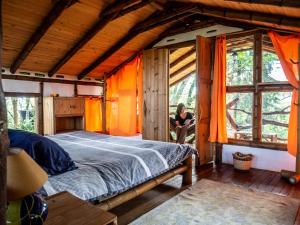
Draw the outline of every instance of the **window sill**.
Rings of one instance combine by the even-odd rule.
[[[287,146],[286,144],[276,143],[272,143],[262,142],[256,143],[252,141],[242,140],[232,139],[228,139],[228,143],[226,144],[233,145],[245,146],[249,147],[262,148],[272,150],[283,151],[287,151]]]

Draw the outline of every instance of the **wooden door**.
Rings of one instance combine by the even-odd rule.
[[[211,82],[212,61],[213,41],[211,38],[197,37],[196,43],[197,61],[197,70],[196,83],[197,81],[196,108],[197,113],[196,120],[196,147],[198,151],[199,155],[200,164],[202,165],[212,160],[212,151],[211,144],[208,140],[210,131],[210,121],[211,99],[211,88],[212,80]]]
[[[169,141],[169,108],[168,110],[169,100],[169,49],[151,49],[143,52],[143,124],[142,135],[143,139],[165,141]]]

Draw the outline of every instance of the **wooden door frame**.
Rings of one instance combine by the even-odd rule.
[[[7,150],[9,142],[8,138],[7,129],[7,116],[5,99],[3,90],[2,85],[2,73],[1,71],[0,78],[0,172],[1,170],[0,177],[0,224],[6,224],[6,218],[7,198],[6,185],[7,169],[7,165],[6,167],[7,161]],[[3,53],[2,49],[3,45],[2,20],[2,0],[0,0],[0,68],[2,68],[3,59],[2,55]]]

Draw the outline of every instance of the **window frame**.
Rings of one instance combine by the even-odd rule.
[[[294,88],[287,82],[262,82],[262,74],[263,40],[263,31],[253,31],[250,35],[254,35],[253,52],[253,85],[226,86],[226,93],[238,93],[249,92],[253,93],[253,105],[252,134],[253,140],[242,140],[230,138],[228,140],[228,144],[235,145],[239,145],[253,147],[264,148],[276,150],[287,151],[287,144],[279,143],[263,142],[262,139],[262,93],[267,92],[292,92]],[[233,38],[236,39],[240,37],[249,36],[249,32],[244,34],[228,36],[227,37],[228,40]]]
[[[28,97],[28,98],[32,97],[37,98],[37,112],[38,110],[37,122],[38,134],[43,135],[43,99],[42,92],[38,93],[31,93],[13,92],[4,92],[5,99],[7,97]]]

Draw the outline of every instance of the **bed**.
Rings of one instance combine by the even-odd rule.
[[[55,176],[50,176],[43,188],[43,192],[48,196],[64,191],[67,191],[84,200],[90,201],[96,204],[102,203],[122,193],[127,193],[137,187],[147,190],[153,187],[177,174],[183,173],[186,177],[184,179],[191,183],[191,156],[197,151],[188,145],[182,145],[171,143],[143,140],[136,138],[119,137],[88,132],[80,131],[79,131],[48,136],[48,138],[56,142],[68,152],[78,168]],[[140,192],[135,189],[134,193]],[[120,198],[117,199],[118,203],[120,203]]]

